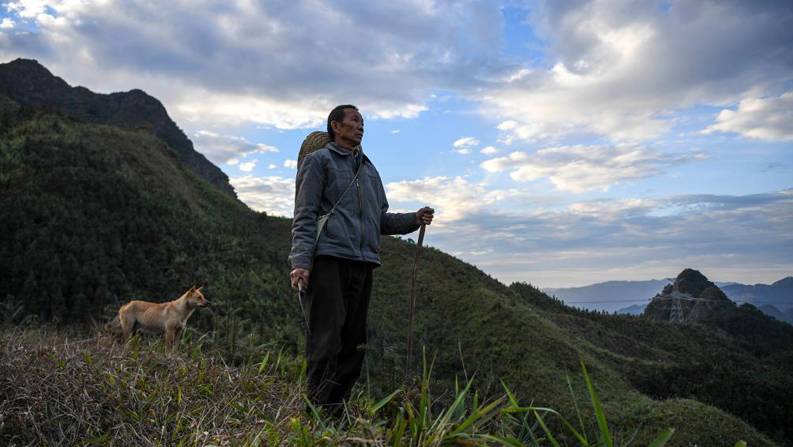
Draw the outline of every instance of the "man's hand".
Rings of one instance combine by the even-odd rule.
[[[423,207],[416,212],[416,223],[420,225],[425,224],[430,225],[433,219],[434,215],[434,209],[429,207]]]
[[[294,289],[299,289],[298,282],[302,282],[304,288],[308,286],[310,273],[309,269],[299,268],[294,268],[290,273],[291,284]]]

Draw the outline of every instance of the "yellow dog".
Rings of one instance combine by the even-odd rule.
[[[117,317],[110,325],[115,326],[116,322],[120,325],[124,340],[128,340],[134,330],[138,328],[151,333],[164,333],[166,345],[173,349],[177,335],[185,326],[187,321],[196,308],[210,305],[201,292],[201,288],[193,286],[177,299],[168,302],[158,303],[136,300],[131,301],[120,308]]]

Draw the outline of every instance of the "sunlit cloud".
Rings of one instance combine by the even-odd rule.
[[[547,2],[529,19],[548,44],[547,68],[515,68],[512,74],[491,88],[473,96],[482,101],[484,114],[501,118],[502,142],[554,140],[565,136],[578,135],[604,136],[616,142],[637,142],[656,138],[671,128],[677,111],[700,104],[719,105],[740,100],[750,92],[790,80],[793,69],[793,27],[779,17],[790,17],[789,3],[782,2],[672,2],[663,7],[656,2],[621,1],[609,2]]]
[[[260,144],[253,143],[244,138],[230,135],[225,135],[210,131],[202,130],[195,133],[192,138],[197,151],[203,154],[211,161],[218,164],[227,164],[231,165],[239,163],[239,158],[243,157],[256,153],[275,153],[280,152],[276,147],[259,143]]]
[[[461,155],[468,155],[472,153],[473,148],[479,144],[479,140],[474,137],[463,137],[458,139],[453,142],[453,151]]]
[[[492,146],[488,146],[483,148],[479,152],[486,155],[492,155],[498,153],[499,151],[498,149]]]
[[[463,137],[458,139],[453,142],[453,147],[455,148],[468,147],[475,146],[479,144],[479,140],[474,137]]]
[[[230,178],[230,182],[234,188],[239,198],[254,210],[267,212],[269,214],[283,216],[291,216],[294,208],[294,180],[276,176],[270,177],[247,176]]]
[[[504,199],[511,193],[500,190],[488,190],[484,185],[471,182],[462,177],[431,177],[415,180],[408,180],[386,184],[388,199],[395,203],[403,202],[425,204],[430,204],[436,209],[437,215],[436,223],[441,226],[460,219],[473,212],[480,210],[484,207]]]
[[[252,161],[241,163],[239,165],[239,169],[244,172],[250,172],[255,168],[257,161],[255,160],[250,160]]]
[[[778,97],[745,99],[740,102],[736,110],[726,109],[722,110],[716,118],[716,123],[708,127],[704,133],[725,132],[733,132],[749,138],[765,140],[793,140],[793,92],[789,91]]]
[[[507,281],[527,281],[543,287],[572,286],[617,279],[646,279],[673,276],[687,266],[712,272],[716,279],[751,282],[774,280],[793,274],[793,189],[773,193],[738,196],[720,195],[687,195],[645,199],[598,200],[574,203],[559,210],[545,211],[505,212],[486,207],[473,210],[457,221],[450,232],[435,231],[432,236],[435,243],[490,272],[497,272],[500,279]]]
[[[487,160],[480,165],[485,171],[495,173],[510,170],[510,176],[514,181],[525,182],[546,178],[559,190],[579,193],[591,190],[607,191],[611,186],[617,183],[662,174],[665,168],[687,162],[706,158],[706,154],[699,152],[684,154],[668,154],[637,146],[587,146],[580,145],[545,148],[532,153],[516,151],[506,156]]]
[[[454,1],[443,7],[419,0],[396,3],[361,3],[352,8],[342,2],[293,1],[277,3],[261,3],[235,0],[219,4],[207,1],[154,3],[136,0],[127,1],[23,0],[4,4],[12,20],[23,21],[37,32],[24,34],[2,33],[0,58],[34,57],[72,84],[89,85],[100,92],[139,88],[160,99],[179,122],[189,123],[193,128],[256,124],[282,129],[314,127],[322,123],[330,109],[338,103],[356,103],[369,119],[415,118],[428,109],[427,102],[436,88],[465,89],[480,85],[508,66],[492,49],[500,40],[501,11],[491,5]],[[356,51],[350,53],[335,39],[326,38],[345,34],[355,28]],[[304,31],[322,29],[322,34]]]

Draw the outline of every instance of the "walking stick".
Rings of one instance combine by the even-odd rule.
[[[426,229],[426,225],[422,224],[420,228],[419,237],[416,246],[416,250],[412,274],[410,304],[410,311],[409,326],[407,342],[407,356],[405,374],[406,379],[409,378],[413,368],[412,364],[413,360],[413,338],[415,314],[416,302],[416,278],[419,255]]]
[[[306,289],[304,285],[304,281],[302,279],[298,279],[298,300],[303,320],[305,332],[309,335],[311,334],[310,328],[308,322],[303,303],[304,298],[306,293]]]

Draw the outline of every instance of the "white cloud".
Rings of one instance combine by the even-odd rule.
[[[15,21],[7,17],[4,17],[0,23],[0,29],[13,29],[15,26]]]
[[[615,183],[662,174],[665,168],[682,163],[706,158],[706,154],[698,152],[687,154],[664,154],[651,149],[634,146],[588,146],[579,145],[545,148],[539,150],[532,154],[515,150],[507,156],[486,160],[480,165],[485,171],[493,173],[509,170],[511,179],[521,182],[525,182],[548,178],[557,189],[577,193],[593,190],[605,191]]]
[[[793,189],[780,192],[740,196],[690,195],[652,198],[632,198],[574,203],[559,209],[500,212],[487,208],[472,210],[454,223],[453,231],[433,231],[432,244],[445,251],[460,253],[486,271],[495,273],[503,281],[527,281],[543,287],[571,286],[611,280],[662,278],[677,275],[685,266],[707,271],[713,280],[731,280],[749,283],[774,281],[793,272]]]
[[[310,0],[269,3],[234,0],[220,4],[206,0],[151,3],[143,0],[93,2],[76,0],[24,1],[5,4],[14,19],[28,22],[38,32],[23,34],[3,33],[0,58],[29,57],[37,59],[72,84],[86,85],[101,92],[141,88],[162,101],[179,122],[190,122],[194,128],[208,128],[210,124],[230,125],[256,123],[283,129],[311,127],[321,123],[335,104],[351,102],[359,106],[368,118],[414,118],[427,109],[426,101],[437,88],[467,88],[478,84],[506,66],[492,50],[500,41],[501,12],[496,6],[456,0],[442,6],[419,0],[400,2],[359,2],[353,7],[344,2],[317,2]],[[342,36],[355,29],[356,51],[350,52],[329,36]],[[305,32],[320,29],[321,33]]]
[[[461,137],[453,142],[453,150],[457,153],[463,155],[468,155],[472,153],[472,148],[478,145],[480,141],[474,137]]]
[[[195,133],[192,139],[197,151],[204,154],[212,163],[233,165],[239,163],[239,158],[256,153],[275,153],[279,152],[276,147],[264,144],[259,144],[253,143],[242,137],[221,134],[206,130],[202,130]]]
[[[793,70],[793,28],[782,18],[790,15],[789,3],[721,2],[678,1],[665,3],[621,0],[617,1],[548,2],[531,17],[535,30],[549,43],[546,60],[548,67],[517,68],[501,82],[471,96],[483,102],[483,114],[501,118],[502,142],[555,140],[564,136],[599,134],[615,141],[640,141],[655,138],[671,127],[676,112],[698,104],[717,105],[736,101],[754,89],[789,81]]]
[[[478,145],[481,142],[477,138],[473,137],[461,137],[453,142],[453,147],[455,148],[470,147]]]
[[[488,146],[480,150],[480,153],[487,155],[491,155],[495,154],[499,152],[498,149],[493,146]]]
[[[434,207],[436,211],[436,220],[433,225],[442,226],[450,222],[461,219],[467,215],[506,198],[511,192],[496,190],[489,190],[482,184],[471,182],[462,177],[451,178],[442,176],[438,177],[428,177],[417,180],[408,180],[386,184],[388,200],[397,203],[417,203]]]
[[[283,165],[285,167],[292,169],[297,169],[297,161],[295,160],[287,159],[289,160],[284,160]]]
[[[734,132],[749,138],[765,140],[793,140],[793,91],[789,91],[778,97],[743,99],[736,110],[725,109],[720,112],[716,118],[716,123],[706,128],[705,133],[724,132]]]
[[[277,164],[271,163],[269,164],[268,165],[268,169],[275,169],[279,166],[275,165]]]
[[[398,134],[400,133],[400,129],[393,129],[395,130],[391,130],[391,134]]]
[[[16,12],[20,17],[27,18],[35,18],[45,13],[48,5],[52,4],[52,2],[41,0],[22,0],[14,2],[10,2],[3,4],[8,12]],[[61,2],[55,2],[56,4]]]
[[[250,160],[252,161],[241,163],[239,165],[239,169],[244,172],[250,172],[255,168],[257,161],[258,160]]]
[[[253,209],[260,211],[264,211],[271,215],[290,216],[293,214],[294,204],[294,180],[276,176],[270,177],[243,176],[230,179],[230,183],[233,185],[238,196],[241,200]]]

